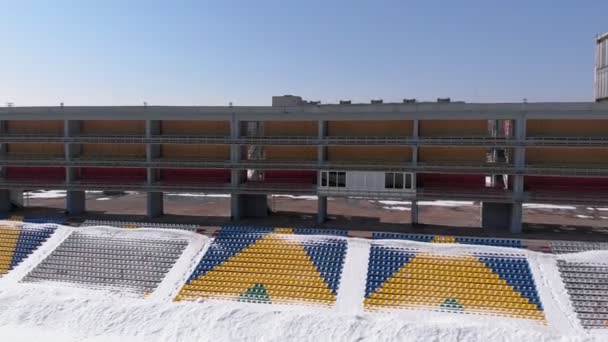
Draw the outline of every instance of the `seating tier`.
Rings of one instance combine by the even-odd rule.
[[[225,227],[217,235],[207,252],[177,296],[175,300],[222,299],[261,303],[306,303],[318,305],[330,305],[335,302],[341,276],[346,249],[346,240],[330,236],[316,237],[309,236],[317,231],[283,228]],[[335,231],[333,235],[342,235],[342,231]]]

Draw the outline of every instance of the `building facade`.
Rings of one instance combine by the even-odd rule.
[[[274,98],[271,107],[175,107],[165,106],[115,107],[9,107],[0,109],[0,210],[8,211],[24,190],[67,189],[67,212],[77,216],[85,211],[85,190],[129,190],[146,192],[148,217],[163,215],[163,192],[231,193],[231,214],[234,219],[267,215],[268,194],[318,195],[318,222],[327,219],[327,197],[353,196],[380,199],[412,200],[412,222],[417,223],[417,201],[442,199],[482,201],[482,226],[521,232],[523,202],[608,205],[608,103],[520,103],[474,104],[448,102],[351,104],[327,105],[312,104],[294,96]]]

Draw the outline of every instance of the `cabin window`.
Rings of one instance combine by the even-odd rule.
[[[321,171],[321,187],[337,187],[342,188],[346,187],[346,172],[328,171]]]
[[[412,174],[408,173],[388,172],[385,175],[385,189],[412,189]]]

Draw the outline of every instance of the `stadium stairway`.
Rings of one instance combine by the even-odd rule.
[[[347,232],[339,230],[327,230],[275,228],[224,227],[219,232],[203,258],[176,297],[175,301],[207,299],[219,299],[261,303],[331,305],[335,303],[347,246],[346,240],[338,237],[345,237]],[[325,234],[323,237],[305,235]]]

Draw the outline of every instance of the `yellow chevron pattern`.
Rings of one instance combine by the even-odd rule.
[[[13,257],[20,233],[20,230],[9,226],[2,226],[0,230],[0,276],[7,274],[9,270],[12,263]]]
[[[456,240],[455,236],[447,236],[435,235],[432,241],[434,243],[458,243]]]
[[[404,265],[392,276],[364,300],[364,305],[367,309],[390,308],[408,308],[425,307],[438,309],[443,308],[468,312],[476,312],[501,315],[538,320],[545,320],[544,313],[531,303],[497,274],[475,257],[469,256],[450,257],[428,254],[418,254],[409,262]]]
[[[303,246],[300,242],[290,239],[284,234],[294,234],[293,229],[287,228],[276,228],[271,232],[209,271],[183,286],[175,300],[193,300],[207,298],[270,302],[276,303],[308,302],[328,305],[335,302],[336,297],[332,292]]]

